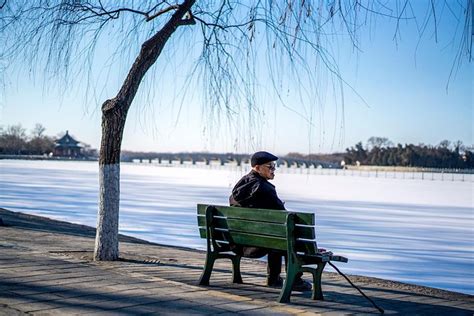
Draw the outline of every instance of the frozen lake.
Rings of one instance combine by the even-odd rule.
[[[447,181],[405,178],[371,178],[354,175],[323,175],[299,173],[285,173],[277,171],[274,183],[288,210],[315,212],[318,246],[349,257],[349,263],[338,265],[346,273],[370,276],[474,294],[474,183],[470,181]],[[230,191],[237,180],[249,170],[238,168],[167,166],[144,164],[122,164],[120,232],[158,243],[205,249],[205,242],[199,238],[196,222],[196,203],[227,204]],[[0,160],[0,207],[15,211],[19,211],[92,226],[96,225],[98,193],[98,162]]]

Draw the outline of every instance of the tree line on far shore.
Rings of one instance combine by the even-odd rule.
[[[389,139],[381,137],[370,137],[365,146],[360,141],[354,146],[346,149],[346,153],[342,153],[323,155],[303,155],[296,153],[291,153],[287,155],[296,158],[301,158],[313,160],[325,160],[340,164],[343,160],[345,165],[362,165],[385,166],[419,167],[424,168],[474,169],[474,146],[465,146],[461,141],[451,142],[447,140],[443,140],[436,146],[421,144],[416,145],[412,144],[400,144],[394,145]]]
[[[28,136],[26,129],[19,124],[5,127],[0,127],[0,154],[19,155],[40,155],[52,153],[55,145],[55,139],[52,137],[44,134],[46,128],[37,123]]]
[[[343,160],[346,165],[400,166],[407,167],[440,168],[463,169],[474,169],[474,146],[466,146],[460,141],[452,142],[445,140],[435,146],[422,144],[415,145],[411,144],[394,144],[386,138],[380,137],[370,137],[365,146],[360,142],[354,146],[346,149],[346,153],[320,154],[312,154],[306,155],[294,152],[286,155],[286,157],[325,161],[340,164]],[[0,154],[21,155],[48,155],[53,152],[56,138],[44,134],[46,128],[37,123],[28,136],[25,128],[18,124],[5,127],[0,126]],[[84,150],[91,153],[98,154],[89,146],[84,144]]]

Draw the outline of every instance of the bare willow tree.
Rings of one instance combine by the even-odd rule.
[[[274,94],[281,98],[282,81],[289,76],[308,91],[316,87],[317,75],[322,70],[336,78],[341,87],[345,85],[332,54],[332,40],[343,37],[348,37],[354,48],[358,48],[358,34],[363,26],[371,25],[376,18],[389,19],[395,24],[394,35],[398,33],[400,24],[418,20],[421,35],[430,23],[435,34],[442,14],[452,14],[458,19],[463,36],[459,42],[457,61],[472,58],[472,0],[458,1],[430,1],[426,3],[429,15],[417,20],[410,0],[377,1],[373,0],[351,0],[339,1],[317,0],[212,0],[124,1],[98,0],[94,1],[72,0],[3,0],[0,4],[0,66],[5,76],[7,65],[22,65],[28,70],[39,70],[52,80],[73,85],[78,73],[94,73],[93,63],[98,47],[109,50],[112,62],[120,63],[115,57],[126,51],[136,55],[117,94],[102,104],[102,133],[99,162],[100,176],[100,195],[94,260],[115,260],[119,258],[118,235],[120,188],[120,153],[125,123],[129,109],[145,76],[167,48],[173,47],[176,64],[191,65],[188,72],[203,92],[203,100],[215,113],[240,114],[242,105],[248,111],[259,110],[255,98],[262,67],[270,79]],[[308,77],[310,81],[309,86],[303,84]],[[187,51],[200,52],[196,55],[186,53]],[[194,61],[186,60],[190,57],[195,57]]]

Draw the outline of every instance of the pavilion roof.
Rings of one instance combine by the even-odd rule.
[[[67,130],[66,133],[63,137],[59,138],[61,139],[56,140],[56,147],[83,147],[79,145],[79,141],[75,140],[72,136],[70,136]]]

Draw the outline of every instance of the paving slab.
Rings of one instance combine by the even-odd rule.
[[[264,262],[248,259],[242,260],[242,273],[244,284],[231,284],[231,263],[226,261],[217,262],[209,286],[198,286],[198,280],[204,265],[205,255],[203,251],[156,244],[128,236],[120,236],[120,260],[109,262],[97,262],[92,260],[95,234],[94,228],[6,210],[0,208],[0,217],[6,226],[0,226],[0,315],[214,315],[233,315],[237,314],[254,315],[359,315],[378,314],[377,310],[339,275],[328,272],[323,273],[324,301],[312,301],[309,292],[292,294],[291,303],[281,304],[276,302],[280,290],[266,287],[266,266]],[[474,311],[474,296],[385,280],[351,275],[351,280],[362,288],[387,314],[448,315],[472,315]]]

